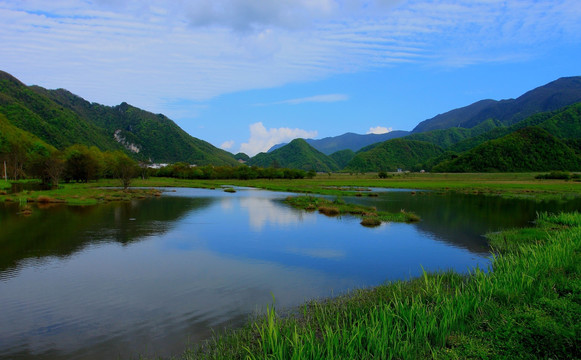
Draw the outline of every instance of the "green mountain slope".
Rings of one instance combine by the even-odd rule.
[[[422,122],[415,127],[412,132],[416,133],[439,129],[455,127],[471,128],[489,119],[494,119],[506,125],[512,125],[536,113],[556,110],[574,103],[581,101],[581,76],[561,78],[545,85],[532,90],[515,99],[497,101],[493,100],[482,100],[462,108],[455,109]]]
[[[60,149],[75,144],[95,146],[102,150],[121,150],[137,159],[158,162],[172,162],[183,161],[200,165],[238,165],[233,155],[206,142],[193,137],[185,132],[171,120],[160,114],[154,114],[123,103],[115,107],[111,107],[89,102],[63,89],[49,90],[36,86],[26,86],[9,74],[0,72],[0,114],[4,114],[9,121],[19,128],[35,135],[46,142]]]
[[[15,126],[2,114],[0,114],[0,154],[6,154],[13,150],[13,146],[20,146],[24,151],[32,153],[36,152],[47,153],[57,150],[52,146],[43,141],[34,135]]]
[[[363,151],[358,152],[345,168],[346,170],[363,172],[378,171],[396,171],[397,169],[408,170],[419,170],[423,163],[429,159],[438,156],[443,153],[443,149],[436,145],[423,141],[403,139],[392,139],[384,142],[367,151]]]
[[[453,160],[445,161],[433,167],[432,172],[481,172],[490,171],[511,172],[563,170],[577,171],[581,169],[581,158],[569,147],[562,141],[539,127],[534,126],[520,129],[499,139],[488,141],[462,154]]]
[[[351,159],[355,156],[355,152],[349,149],[344,149],[346,150],[341,150],[333,153],[329,156],[339,167],[341,169],[345,167]]]
[[[248,161],[248,165],[254,166],[267,167],[275,166],[287,168],[307,170],[314,170],[320,172],[327,172],[339,170],[339,166],[329,157],[312,147],[303,139],[295,139],[286,145],[269,153],[260,153],[253,157]]]
[[[469,150],[487,141],[500,138],[525,127],[533,126],[537,126],[546,130],[553,135],[568,142],[571,140],[581,139],[581,103],[577,103],[552,112],[546,112],[533,115],[522,121],[508,127],[504,126],[495,128],[490,131],[467,139],[455,144],[449,148],[450,151],[458,153]]]
[[[83,119],[77,114],[58,105],[45,96],[40,95],[7,73],[0,72],[0,112],[15,126],[34,135],[57,148],[63,148],[78,143],[110,150],[120,150],[121,146],[110,141],[103,130]]]

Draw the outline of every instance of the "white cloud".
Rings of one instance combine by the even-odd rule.
[[[317,136],[317,131],[309,131],[297,128],[293,129],[289,128],[272,128],[268,129],[260,122],[250,124],[250,138],[248,142],[241,144],[240,151],[252,157],[253,156],[260,152],[265,152],[275,145],[281,143],[285,143],[297,138],[313,138]]]
[[[392,131],[393,130],[392,127],[388,128],[380,126],[376,126],[378,127],[372,127],[368,130],[367,134],[384,134]]]
[[[340,73],[369,70],[401,63],[435,64],[447,67],[492,62],[518,61],[540,51],[538,45],[566,41],[576,45],[581,38],[581,7],[578,0],[535,1],[529,0],[338,0],[202,0],[194,1],[130,0],[28,0],[5,0],[0,3],[0,54],[3,69],[27,83],[52,88],[63,87],[89,100],[111,105],[124,101],[153,112],[165,112],[167,104],[179,99],[203,101],[223,94],[252,89],[270,88],[290,83],[316,80]]]
[[[234,146],[235,142],[236,141],[230,140],[228,141],[226,141],[221,144],[220,147],[221,148],[225,150],[229,150],[230,149]]]
[[[326,94],[324,95],[317,95],[309,97],[290,99],[276,102],[256,104],[256,106],[261,106],[276,105],[283,104],[296,105],[304,103],[328,103],[346,101],[350,98],[344,94]]]

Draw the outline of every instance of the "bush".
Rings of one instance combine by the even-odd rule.
[[[575,174],[571,174],[570,172],[564,171],[551,171],[550,173],[537,175],[535,178],[538,179],[554,179],[569,180],[575,178],[579,178],[579,175]]]

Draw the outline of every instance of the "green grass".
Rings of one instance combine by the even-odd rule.
[[[11,185],[9,181],[4,180],[0,180],[0,189],[10,189],[11,187]]]
[[[361,224],[365,226],[377,226],[384,222],[416,222],[421,220],[415,213],[402,210],[397,213],[393,213],[382,211],[378,211],[373,207],[368,207],[359,205],[349,204],[339,198],[333,201],[319,197],[307,196],[300,196],[296,197],[288,196],[284,202],[296,208],[312,211],[317,210],[321,213],[330,216],[347,215],[345,214],[361,217],[362,221]]]
[[[145,180],[136,180],[132,185],[150,187],[154,186],[216,188],[223,185],[246,186],[276,191],[331,195],[362,195],[377,194],[372,192],[362,191],[371,187],[390,188],[400,188],[460,192],[470,194],[480,194],[513,198],[528,198],[537,200],[548,199],[566,199],[581,196],[581,182],[562,180],[546,180],[534,179],[540,173],[458,173],[442,174],[420,173],[396,174],[386,179],[380,179],[376,173],[361,174],[333,173],[329,175],[318,175],[312,179],[298,179],[290,180],[286,179],[224,180],[187,180],[164,178],[152,178]]]
[[[112,188],[118,186],[118,182],[114,180],[101,180],[97,182],[61,184],[58,189],[43,191],[24,191],[14,194],[9,193],[5,194],[0,193],[0,202],[18,202],[23,200],[29,202],[38,202],[39,197],[42,203],[48,197],[50,203],[65,203],[68,205],[93,205],[113,201],[127,201],[132,199],[156,196],[160,196],[160,191],[148,188],[142,189],[130,189],[127,191],[117,188]]]
[[[241,329],[228,331],[186,351],[181,359],[406,359],[429,358],[443,359],[532,358],[572,359],[581,357],[581,277],[581,213],[555,215],[541,214],[537,222],[537,233],[533,236],[528,235],[528,229],[522,230],[523,237],[519,238],[518,230],[512,230],[506,241],[521,240],[495,257],[488,273],[477,269],[466,276],[451,272],[439,273],[424,273],[422,277],[408,281],[400,281],[357,291],[335,298],[309,302],[289,316],[280,316],[274,304],[268,308],[265,315],[256,319]]]

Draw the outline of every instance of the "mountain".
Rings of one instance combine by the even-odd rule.
[[[112,107],[90,102],[63,89],[48,90],[38,86],[27,86],[7,73],[0,72],[0,111],[13,125],[36,136],[59,150],[74,144],[83,144],[89,146],[95,146],[104,151],[122,150],[136,159],[145,160],[161,163],[183,161],[200,165],[238,165],[233,155],[206,142],[189,135],[171,120],[163,115],[150,113],[125,103]]]
[[[451,160],[445,161],[433,167],[432,172],[483,172],[490,171],[513,172],[564,170],[577,171],[581,170],[581,157],[564,142],[540,127],[530,126],[515,131],[501,138],[487,141]]]
[[[280,167],[307,170],[314,170],[320,172],[329,172],[341,169],[332,159],[311,146],[303,139],[295,139],[288,144],[269,153],[260,153],[250,159],[247,164],[251,166],[268,167]]]
[[[489,140],[498,139],[524,127],[537,126],[546,130],[555,137],[568,141],[572,141],[576,139],[581,139],[581,102],[554,111],[535,114],[511,126],[501,126],[481,134],[464,140],[450,147],[449,150],[458,153],[471,149]]]
[[[413,129],[412,133],[419,133],[427,131],[454,127],[471,128],[488,119],[496,120],[505,125],[511,125],[524,119],[536,113],[556,110],[581,101],[581,76],[565,77],[529,91],[516,99],[511,99],[498,101],[492,100],[482,100],[462,108],[452,110],[421,122]]]
[[[362,135],[349,132],[342,135],[320,139],[306,139],[306,142],[314,148],[327,155],[329,155],[338,151],[349,149],[355,152],[368,145],[385,141],[390,139],[399,138],[410,133],[406,131],[397,130],[382,134],[370,134]],[[274,145],[268,152],[271,152],[286,145],[286,143]]]
[[[341,169],[345,167],[351,159],[355,156],[355,152],[349,149],[344,149],[346,150],[342,150],[335,152],[329,156],[339,167]]]
[[[366,151],[362,150],[355,155],[345,168],[347,170],[360,172],[381,171],[396,171],[397,169],[410,170],[419,170],[424,162],[431,158],[439,156],[443,153],[443,149],[436,145],[424,141],[401,139],[393,139],[384,142]]]

